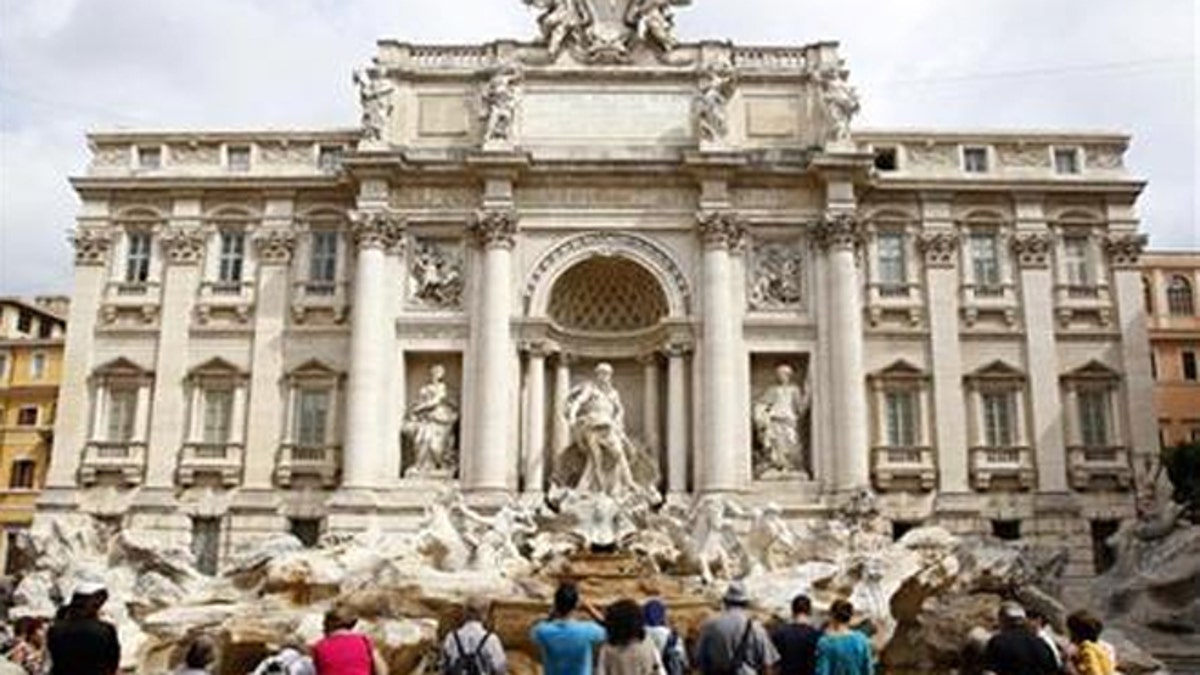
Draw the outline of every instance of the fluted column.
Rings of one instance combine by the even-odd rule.
[[[354,212],[351,216],[351,230],[357,253],[351,314],[352,322],[345,444],[343,463],[343,483],[345,487],[367,489],[381,486],[386,472],[382,464],[389,406],[386,394],[388,372],[381,365],[389,360],[388,353],[394,351],[394,334],[388,317],[389,289],[386,276],[385,251],[402,232],[403,221],[384,205]]]
[[[481,249],[482,273],[475,312],[479,334],[477,343],[475,404],[480,407],[472,417],[474,426],[472,455],[463,487],[475,492],[498,492],[506,489],[509,454],[510,423],[512,418],[510,391],[510,365],[514,351],[510,331],[511,260],[517,225],[516,212],[506,208],[490,208],[479,211],[471,227]]]
[[[686,346],[675,344],[668,347],[665,351],[668,361],[667,412],[667,480],[668,492],[672,494],[681,494],[687,492],[687,449],[688,419],[687,404],[689,399],[686,381]]]
[[[859,223],[853,213],[841,211],[829,213],[819,226],[819,237],[828,254],[829,291],[830,353],[832,381],[832,408],[837,416],[835,444],[834,488],[838,491],[847,491],[869,486],[870,475],[867,405],[864,381],[862,307],[856,257],[861,235]]]
[[[528,361],[526,379],[526,421],[523,466],[524,492],[537,493],[543,491],[545,463],[545,367],[546,352],[545,346],[535,342],[527,347]]]
[[[551,444],[551,457],[557,456],[570,442],[570,430],[566,414],[566,401],[571,385],[570,364],[571,356],[564,352],[560,352],[557,356],[555,367],[554,404]]]
[[[737,446],[736,406],[732,398],[738,396],[735,339],[734,307],[732,293],[732,272],[731,249],[740,245],[744,235],[744,228],[733,212],[720,210],[701,212],[698,217],[699,232],[703,243],[704,308],[701,355],[703,372],[703,452],[699,468],[698,484],[702,492],[734,491],[740,488],[739,479],[743,472],[737,463],[742,455]]]

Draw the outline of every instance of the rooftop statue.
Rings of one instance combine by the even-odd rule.
[[[565,49],[574,48],[577,56],[589,62],[621,62],[628,59],[630,50],[636,40],[640,38],[663,53],[670,53],[680,44],[674,33],[673,8],[691,5],[691,0],[522,0],[525,4],[540,11],[537,22],[543,42],[552,61]]]

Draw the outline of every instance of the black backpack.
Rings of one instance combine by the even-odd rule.
[[[450,664],[446,675],[491,675],[492,671],[490,659],[483,653],[488,641],[493,636],[490,631],[486,632],[474,651],[469,653],[463,648],[458,631],[454,631],[452,635],[456,647],[457,655]]]

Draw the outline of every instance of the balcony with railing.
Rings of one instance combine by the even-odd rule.
[[[1007,325],[1011,327],[1016,323],[1018,305],[1015,284],[1008,282],[1003,283],[966,283],[961,286],[961,298],[963,319],[968,327],[975,325],[980,319],[991,316],[998,317]]]
[[[1079,491],[1096,490],[1129,490],[1133,485],[1133,475],[1130,454],[1126,446],[1070,446],[1068,450],[1069,479],[1072,487]]]
[[[1055,288],[1055,302],[1056,314],[1062,327],[1067,327],[1077,320],[1086,320],[1090,318],[1101,326],[1110,324],[1112,313],[1112,299],[1110,288],[1105,284],[1057,284]]]
[[[926,446],[877,446],[872,449],[872,473],[875,486],[882,491],[916,491],[925,492],[933,490],[936,485],[936,466],[934,460],[933,448]]]
[[[336,487],[339,481],[341,461],[341,447],[333,445],[315,446],[292,444],[285,444],[280,448],[275,474],[276,483],[282,487],[290,487],[298,478],[307,477],[318,480],[323,487],[328,488]]]
[[[85,448],[79,471],[79,481],[81,485],[88,486],[100,483],[102,476],[115,476],[123,486],[139,486],[143,481],[146,464],[146,443],[142,441],[91,441]]]
[[[878,326],[890,317],[914,326],[921,322],[923,301],[919,285],[910,283],[891,283],[877,282],[867,285],[867,313],[872,327]]]
[[[293,320],[297,323],[309,323],[317,316],[324,317],[328,322],[341,323],[346,319],[349,303],[349,283],[344,281],[320,281],[304,280],[293,283],[291,308]]]
[[[972,486],[978,491],[1024,491],[1035,488],[1036,472],[1032,449],[1026,446],[981,446],[970,448],[970,473]]]
[[[244,450],[241,443],[213,443],[198,442],[185,445],[180,453],[177,475],[178,483],[185,488],[196,485],[200,476],[216,476],[223,487],[235,487],[240,483],[243,463]]]
[[[106,284],[101,310],[101,317],[104,323],[111,324],[116,323],[124,317],[131,317],[144,323],[152,323],[157,319],[161,302],[161,287],[157,281],[136,282],[112,281]]]
[[[255,301],[255,285],[251,282],[206,281],[201,284],[196,307],[196,317],[199,324],[206,325],[215,319],[229,318],[239,323],[246,323],[252,315]]]

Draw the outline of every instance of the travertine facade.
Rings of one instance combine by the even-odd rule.
[[[550,491],[560,451],[574,441],[567,393],[608,362],[627,439],[657,459],[660,489],[668,498],[720,492],[779,502],[791,518],[819,517],[867,486],[897,523],[929,522],[1073,543],[1072,574],[1092,572],[1088,522],[1128,518],[1157,446],[1138,257],[1142,244],[1134,202],[1144,185],[1124,168],[1125,136],[1073,133],[862,132],[849,127],[859,103],[834,44],[752,49],[718,42],[679,45],[670,31],[670,2],[636,3],[624,20],[597,9],[587,22],[547,1],[542,43],[437,48],[384,41],[373,64],[355,74],[364,107],[360,130],[286,133],[112,133],[92,135],[93,164],[74,184],[83,204],[74,239],[77,263],[68,364],[45,511],[80,510],[187,541],[193,536],[228,546],[269,531],[409,527],[439,480],[454,480],[479,501]]]

